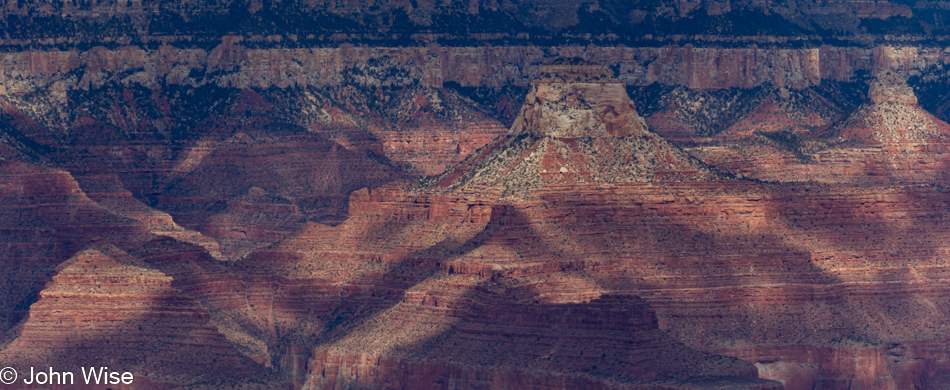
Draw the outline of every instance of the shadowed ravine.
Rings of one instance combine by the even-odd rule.
[[[43,50],[23,73],[22,52],[10,53],[0,69],[0,234],[0,367],[75,369],[102,364],[136,374],[134,389],[787,389],[940,389],[950,378],[950,313],[947,174],[950,127],[930,111],[937,93],[922,88],[943,54],[910,46],[766,50],[726,73],[708,73],[708,66],[726,67],[740,48],[651,47],[465,48],[460,46],[319,48],[304,54],[292,44],[270,51],[263,42],[233,37],[205,48],[162,47],[145,55],[132,46],[102,48],[56,57]],[[401,23],[446,22],[421,6]],[[46,90],[28,82],[72,74]],[[873,10],[902,19],[910,5]],[[740,71],[760,64],[782,64],[760,73]],[[246,18],[271,17],[266,3]],[[312,72],[301,77],[284,54]]]

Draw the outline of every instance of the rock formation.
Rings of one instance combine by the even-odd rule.
[[[74,367],[100,364],[136,373],[138,388],[234,388],[817,389],[938,389],[950,382],[947,269],[950,196],[943,190],[948,176],[947,74],[949,13],[942,2],[826,1],[407,1],[32,1],[0,0],[0,292],[0,365]]]
[[[803,90],[764,88],[755,93],[641,88],[667,97],[633,105],[622,82],[602,66],[570,60],[544,67],[507,135],[465,91],[423,87],[233,90],[209,86],[185,90],[112,87],[65,93],[65,102],[84,102],[81,110],[54,104],[54,94],[7,95],[4,158],[34,161],[34,165],[4,160],[7,247],[0,264],[18,279],[4,285],[17,296],[7,301],[1,358],[74,364],[106,358],[91,352],[70,354],[73,340],[115,346],[117,362],[145,372],[154,386],[206,383],[284,385],[295,388],[505,386],[532,388],[818,388],[844,384],[868,388],[937,387],[950,373],[942,347],[950,334],[944,287],[948,201],[939,187],[906,183],[939,183],[943,124],[920,110],[902,79],[883,71],[864,104],[847,106],[852,88],[845,84]],[[761,183],[737,179],[698,160],[647,127],[647,123],[696,142],[687,148],[727,170],[782,183]],[[714,102],[706,108],[741,113],[726,127],[682,106],[697,95]],[[404,162],[418,165],[418,173],[450,167],[435,177],[390,182]],[[244,377],[225,376],[213,359],[241,368]],[[318,222],[327,209],[338,213],[333,226]],[[140,348],[156,350],[154,362],[141,361]],[[715,158],[743,152],[757,159]],[[458,164],[464,147],[475,150]],[[430,147],[419,139],[443,139]],[[636,109],[650,111],[645,122]],[[35,164],[61,166],[71,173]]]
[[[406,300],[374,317],[372,322],[356,330],[329,348],[316,351],[305,389],[384,384],[398,388],[451,388],[452,384],[459,387],[508,386],[524,388],[611,388],[625,382],[660,382],[653,388],[728,387],[763,389],[779,389],[779,383],[742,378],[756,375],[755,368],[734,359],[707,356],[668,339],[657,327],[652,311],[636,297],[604,295],[584,303],[522,303],[499,297],[478,297],[487,292],[477,292],[467,297],[436,295],[431,291],[409,291]],[[413,317],[427,319],[423,321],[404,321]],[[646,388],[650,386],[626,385],[630,388]],[[705,378],[701,380],[682,379],[691,377]],[[712,379],[708,376],[733,376]]]
[[[388,185],[378,189],[358,191],[351,196],[348,220],[334,228],[311,225],[273,247],[256,251],[245,260],[255,275],[273,275],[280,281],[265,295],[278,297],[282,320],[308,306],[320,314],[326,334],[312,351],[304,384],[315,387],[386,383],[396,386],[445,386],[449,383],[477,384],[489,372],[508,383],[560,387],[581,379],[545,359],[568,361],[556,353],[525,356],[504,353],[496,346],[518,339],[513,329],[502,340],[472,329],[495,329],[503,325],[474,326],[507,306],[497,293],[528,303],[514,312],[542,312],[564,304],[597,318],[598,298],[617,293],[639,295],[656,313],[659,327],[691,348],[736,356],[756,364],[758,376],[777,380],[794,389],[845,383],[870,388],[919,386],[927,389],[941,383],[948,368],[935,350],[950,333],[944,324],[943,289],[932,283],[947,271],[942,263],[946,196],[928,187],[877,185],[765,185],[711,175],[676,181],[664,176],[614,176],[610,182],[538,183],[515,198],[504,192],[530,175],[511,173],[523,166],[532,146],[572,139],[532,135],[533,129],[498,140],[455,168],[418,186]],[[652,377],[671,387],[692,386],[642,361],[636,378]],[[488,368],[477,353],[485,348],[506,357]],[[533,379],[541,368],[553,371],[558,384]],[[453,356],[449,345],[467,347],[472,356]],[[319,280],[335,287],[309,288],[301,279]],[[776,386],[760,380],[745,379],[742,387]],[[491,299],[492,314],[480,314],[479,301]],[[571,155],[594,159],[595,154],[578,147]],[[610,366],[607,376],[618,375],[631,367]],[[511,360],[528,367],[516,372],[504,366]],[[513,351],[539,348],[528,339]],[[299,321],[289,321],[284,329],[304,329]],[[604,134],[591,140],[619,141]],[[644,137],[659,137],[644,129]]]
[[[901,75],[890,72],[885,72],[878,75],[870,85],[868,95],[869,99],[873,104],[894,103],[909,105],[916,105],[918,101],[913,89],[909,86]]]
[[[931,142],[940,143],[950,130],[947,124],[938,120],[917,105],[917,97],[901,75],[886,72],[879,75],[871,82],[868,94],[870,102],[861,107],[837,129],[840,138],[851,141],[861,141],[887,148],[906,149],[911,145]]]
[[[853,109],[848,116],[832,117],[818,122],[819,126],[807,126],[807,119],[799,119],[790,126],[768,128],[760,125],[737,136],[728,136],[736,132],[724,132],[688,149],[704,160],[725,170],[763,180],[778,181],[807,181],[857,183],[940,183],[946,177],[942,171],[950,156],[947,142],[950,135],[950,126],[919,106],[914,91],[899,74],[884,71],[872,80],[868,89],[867,101]],[[762,118],[768,123],[778,122],[773,117]],[[750,126],[746,123],[740,123],[747,130]]]
[[[693,348],[741,357],[760,366],[758,375],[808,387],[845,383],[902,388],[915,381],[927,389],[940,383],[947,368],[933,349],[944,343],[948,330],[943,324],[942,288],[932,283],[947,271],[940,260],[947,249],[939,238],[945,231],[946,195],[925,187],[874,187],[761,185],[743,181],[659,182],[545,187],[534,190],[532,199],[498,204],[484,198],[406,193],[390,188],[354,194],[350,220],[335,228],[311,227],[277,247],[252,254],[262,268],[284,279],[277,291],[299,285],[299,278],[340,280],[352,295],[338,304],[349,319],[358,312],[370,320],[330,331],[332,343],[316,348],[311,362],[310,382],[325,385],[342,376],[371,383],[402,380],[404,371],[432,373],[411,380],[451,377],[472,364],[442,368],[429,360],[445,345],[483,348],[465,337],[472,300],[484,291],[501,291],[534,304],[584,302],[609,293],[638,294],[657,312],[659,327]],[[342,313],[324,306],[333,293],[296,286],[279,307],[314,302],[328,312]],[[891,348],[901,349],[895,364],[883,364]],[[882,361],[872,366],[864,365],[865,357]],[[263,259],[280,259],[264,266]],[[506,307],[495,300],[492,308]],[[927,215],[924,220],[907,215]]]
[[[649,181],[656,179],[689,180],[713,178],[719,175],[707,166],[647,129],[642,117],[638,115],[622,84],[612,77],[608,69],[575,59],[557,62],[544,68],[545,76],[534,83],[526,98],[525,104],[507,137],[501,138],[474,153],[457,167],[429,180],[429,186],[456,191],[485,192],[501,191],[504,195],[521,194],[548,185],[565,184]]]
[[[860,79],[862,73],[890,71],[907,74],[938,70],[950,63],[950,54],[938,48],[880,46],[875,48],[823,46],[805,49],[774,47],[707,47],[678,43],[640,47],[618,47],[609,45],[499,46],[450,46],[426,45],[403,47],[356,46],[300,48],[250,48],[238,39],[222,39],[213,49],[167,46],[147,50],[141,46],[97,47],[87,50],[23,50],[4,53],[0,75],[0,93],[10,94],[49,90],[59,92],[96,89],[113,84],[154,88],[165,86],[198,86],[211,85],[234,88],[373,87],[403,87],[415,85],[440,88],[449,83],[475,87],[501,88],[508,85],[527,86],[541,74],[540,68],[557,58],[581,57],[590,62],[616,68],[616,77],[625,84],[640,86],[658,84],[703,89],[753,88],[769,84],[777,88],[803,89],[827,82],[848,82]]]
[[[237,385],[241,388],[272,388],[281,384],[279,379],[271,378],[267,370],[237,352],[209,322],[209,312],[196,301],[171,287],[172,278],[137,261],[126,253],[111,245],[98,245],[82,251],[57,267],[56,274],[40,294],[40,300],[31,306],[28,319],[14,330],[15,338],[5,345],[0,355],[0,363],[26,374],[30,367],[52,367],[56,370],[75,373],[74,384],[81,385],[85,383],[80,374],[83,367],[106,367],[112,371],[132,373],[134,388],[167,388],[177,385],[191,385],[206,388],[218,388]],[[257,386],[249,385],[252,381],[261,383]]]
[[[646,125],[642,117],[638,115],[626,92],[625,86],[614,77],[609,69],[599,66],[593,66],[580,59],[558,60],[551,65],[541,66],[541,77],[534,82],[519,116],[511,129],[511,135],[528,134],[543,137],[547,136],[555,138],[604,137],[623,137],[631,135],[643,136]]]
[[[0,289],[5,297],[0,303],[0,329],[5,331],[16,325],[23,317],[58,265],[74,253],[90,243],[105,240],[120,243],[124,248],[134,247],[150,239],[148,227],[138,221],[113,214],[88,198],[68,172],[12,161],[0,161],[0,201],[4,205],[0,210],[0,226],[4,248],[0,264],[3,276],[0,280]]]
[[[399,174],[394,170],[366,157],[349,151],[339,145],[312,134],[274,130],[267,133],[239,133],[226,140],[200,161],[194,169],[166,190],[157,200],[157,207],[168,211],[184,224],[220,240],[226,257],[230,259],[240,258],[250,250],[276,241],[299,227],[307,220],[336,220],[345,207],[345,198],[350,191],[367,186],[376,186]]]

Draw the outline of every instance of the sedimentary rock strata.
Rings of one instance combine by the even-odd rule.
[[[643,136],[645,128],[644,119],[638,115],[623,86],[606,67],[591,65],[580,59],[570,59],[541,67],[541,77],[533,83],[521,112],[512,127],[511,135],[529,134],[559,138],[602,137],[606,136],[621,137],[632,135]]]
[[[305,301],[339,315],[311,356],[307,384],[331,387],[362,383],[421,384],[476,383],[487,368],[453,355],[442,345],[464,345],[475,351],[503,342],[485,335],[474,338],[471,322],[490,314],[469,316],[479,300],[500,292],[530,305],[515,311],[545,310],[545,305],[598,305],[598,297],[615,293],[639,295],[657,314],[658,326],[689,347],[743,358],[757,366],[755,376],[778,380],[793,389],[845,385],[871,387],[938,386],[948,369],[935,351],[947,338],[942,282],[946,276],[944,235],[947,199],[937,187],[925,186],[761,184],[743,180],[696,177],[671,181],[658,177],[602,183],[540,184],[517,198],[505,197],[507,166],[492,170],[465,164],[423,187],[388,186],[353,194],[348,221],[334,228],[312,226],[273,248],[256,252],[248,258],[281,259],[255,270],[283,277],[278,286],[300,285],[298,279],[341,280],[352,298],[327,302],[328,292],[310,290],[281,300],[306,306]],[[502,378],[537,387],[528,373],[551,365],[543,359],[509,355],[525,363],[524,376],[509,374],[504,363],[490,369]],[[472,157],[513,155],[512,161],[521,161],[521,147],[504,139]],[[480,169],[479,192],[439,184],[465,181]],[[622,375],[624,368],[611,366],[609,375]],[[504,299],[492,298],[494,307],[505,307]],[[767,386],[748,378],[747,387]],[[530,351],[537,345],[527,342],[518,346]],[[406,376],[405,372],[427,372],[427,376]],[[382,328],[397,336],[380,337]]]
[[[83,367],[106,367],[112,371],[133,373],[133,388],[170,388],[177,385],[191,385],[200,388],[216,388],[236,386],[243,388],[272,388],[281,384],[279,380],[267,380],[270,376],[266,369],[238,353],[209,322],[209,312],[192,298],[171,287],[172,278],[147,266],[112,245],[98,245],[79,252],[56,268],[56,274],[41,292],[39,301],[31,306],[28,319],[13,331],[15,339],[5,344],[0,356],[0,362],[25,374],[29,372],[29,367],[53,367],[58,371],[75,372],[72,384],[85,385],[85,379],[79,375]],[[260,382],[257,386],[249,385],[251,380]],[[89,388],[106,388],[103,384]]]
[[[755,375],[755,369],[744,362],[719,356],[710,357],[669,340],[657,327],[651,311],[637,297],[604,295],[583,303],[526,303],[478,289],[465,294],[438,292],[446,287],[434,291],[415,288],[408,292],[406,300],[376,315],[355,331],[329,348],[315,351],[314,362],[304,388],[315,388],[381,385],[402,388],[435,388],[501,386],[532,388],[552,387],[615,388],[670,388],[700,386],[697,382],[704,382],[710,387],[730,385],[761,389],[779,388],[779,383],[741,378]],[[445,284],[463,286],[472,282],[463,277],[443,277],[421,285]],[[729,378],[696,380],[682,378],[733,375]],[[663,384],[640,385],[636,382],[658,382]]]
[[[346,223],[331,230],[315,230],[283,245],[284,254],[261,252],[261,256],[284,259],[271,271],[289,278],[333,277],[355,287],[373,279],[373,287],[359,287],[346,305],[361,303],[371,322],[340,331],[342,339],[314,352],[311,380],[325,384],[340,374],[351,373],[367,383],[391,377],[412,367],[426,367],[449,377],[456,374],[430,363],[414,366],[406,356],[429,356],[398,345],[433,345],[421,350],[430,354],[465,334],[463,322],[451,319],[471,304],[464,291],[503,291],[531,303],[585,302],[607,292],[638,293],[657,313],[660,327],[691,347],[744,358],[761,366],[757,375],[814,386],[842,382],[901,387],[908,379],[934,387],[947,369],[932,352],[946,337],[941,282],[947,275],[942,260],[947,250],[942,244],[945,195],[927,187],[764,186],[752,183],[714,182],[551,187],[536,193],[540,200],[491,207],[490,213],[473,212],[486,200],[406,197],[384,192],[359,196],[359,212]],[[867,367],[860,356],[886,357],[895,344],[928,372],[915,376],[916,366],[883,364]],[[414,284],[401,300],[382,280]],[[365,240],[386,244],[361,250],[355,263],[344,256]],[[422,301],[440,308],[407,315],[402,313]],[[460,237],[446,236],[447,227],[472,226]],[[395,339],[378,335],[381,329],[398,329]],[[389,229],[373,230],[369,222],[384,223]],[[366,249],[389,253],[378,258]],[[331,257],[341,265],[328,268]],[[324,252],[305,248],[334,248]],[[373,353],[359,354],[364,347]]]
[[[544,69],[548,74],[534,83],[526,98],[526,102],[507,137],[497,139],[474,153],[454,169],[427,180],[426,184],[436,189],[489,193],[500,189],[504,195],[520,195],[545,185],[650,181],[655,179],[692,180],[717,177],[719,173],[684,152],[663,138],[649,131],[620,83],[612,77],[608,69],[576,59],[557,63]]]
[[[687,2],[653,6],[612,2],[509,3],[261,2],[176,5],[134,2],[3,4],[0,70],[0,219],[6,251],[0,251],[1,288],[9,293],[0,305],[0,364],[73,366],[100,363],[140,373],[145,387],[374,388],[830,389],[939,388],[950,379],[947,355],[948,197],[944,192],[950,127],[925,109],[946,106],[939,84],[950,57],[939,45],[945,35],[940,4]],[[276,22],[273,34],[237,31],[260,21]],[[90,24],[115,26],[115,37],[81,28]],[[58,27],[39,37],[24,33],[39,26]]]
[[[947,138],[950,133],[950,126],[919,106],[914,92],[900,75],[884,71],[870,83],[867,101],[853,110],[848,116],[835,120],[820,120],[809,128],[807,119],[798,119],[794,124],[775,131],[760,127],[753,133],[731,139],[720,136],[707,139],[705,143],[687,149],[706,161],[723,169],[757,179],[773,181],[808,181],[862,183],[941,183],[945,177],[943,172],[948,160]],[[775,123],[774,115],[763,120]]]
[[[950,62],[950,56],[938,48],[880,46],[876,48],[823,46],[808,49],[759,47],[725,48],[675,44],[656,47],[626,47],[575,45],[539,46],[455,46],[371,47],[358,46],[299,48],[250,48],[238,38],[226,37],[212,49],[161,46],[155,50],[136,46],[98,47],[88,50],[28,50],[5,53],[0,70],[0,85],[6,93],[25,93],[48,89],[60,92],[101,88],[112,83],[153,88],[169,85],[192,86],[211,85],[234,88],[285,88],[357,86],[366,87],[442,86],[450,82],[465,86],[500,88],[509,85],[527,86],[541,74],[540,67],[558,58],[580,57],[591,62],[616,68],[617,77],[625,84],[642,86],[655,83],[701,89],[750,88],[767,85],[783,88],[801,89],[820,85],[825,81],[846,82],[858,80],[864,72],[896,71],[904,75],[938,69]]]
[[[6,298],[0,304],[2,312],[2,328],[5,332],[20,321],[58,265],[78,250],[95,241],[108,240],[119,243],[127,248],[149,240],[148,228],[140,222],[114,214],[89,199],[68,172],[12,161],[0,161],[0,200],[4,206],[0,212],[0,222],[2,226],[3,254],[0,264],[3,270],[0,286]]]
[[[224,255],[232,259],[241,257],[250,249],[276,241],[300,226],[305,220],[334,220],[344,208],[346,195],[351,191],[366,186],[376,186],[395,175],[394,170],[315,135],[271,132],[267,133],[239,133],[228,139],[158,198],[157,206],[176,216],[182,223],[222,240],[228,248]]]

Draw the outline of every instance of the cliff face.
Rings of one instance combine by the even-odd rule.
[[[308,221],[339,222],[346,214],[346,198],[352,190],[376,186],[407,174],[436,174],[507,130],[488,111],[455,91],[426,88],[367,90],[357,88],[238,90],[218,87],[146,89],[110,86],[89,91],[41,92],[7,97],[3,112],[2,157],[61,167],[73,173],[81,186],[111,211],[152,225],[152,230],[204,246],[221,258],[238,259],[250,250],[277,241]],[[197,230],[205,237],[192,236]]]
[[[76,1],[58,2],[46,0],[26,2],[6,0],[1,5],[0,23],[4,23],[6,40],[25,45],[33,39],[45,43],[79,45],[102,42],[125,44],[132,42],[174,42],[186,44],[203,43],[227,34],[243,34],[262,43],[332,42],[345,41],[416,43],[440,40],[454,42],[504,42],[510,40],[572,41],[583,40],[624,43],[687,38],[703,41],[758,42],[820,41],[823,36],[864,43],[869,37],[893,40],[921,40],[947,37],[945,2],[825,1],[698,0],[671,2],[632,2],[616,0],[538,0],[527,2],[504,0],[450,0],[446,1],[364,0],[328,1],[302,0],[271,2],[257,0],[181,1],[108,0],[92,2]]]
[[[901,388],[913,382],[924,388],[937,387],[947,366],[932,351],[945,341],[947,329],[941,326],[944,310],[933,306],[945,292],[937,281],[947,272],[940,259],[947,250],[938,237],[943,233],[946,196],[927,187],[764,185],[716,181],[698,182],[548,187],[532,192],[541,199],[497,204],[488,199],[406,194],[392,188],[354,194],[351,219],[334,229],[309,229],[271,250],[258,252],[260,258],[282,259],[269,271],[288,279],[280,284],[289,287],[295,278],[346,280],[355,293],[343,306],[357,305],[373,320],[336,331],[346,335],[339,341],[314,349],[309,380],[325,385],[342,377],[373,383],[403,380],[402,372],[429,372],[412,380],[481,376],[459,357],[440,357],[441,363],[410,363],[455,350],[444,346],[464,345],[476,352],[492,333],[466,337],[472,318],[495,318],[488,314],[469,314],[481,291],[500,291],[533,303],[582,303],[609,292],[639,293],[657,313],[659,327],[693,348],[736,356],[759,364],[758,376],[799,384],[790,388],[811,388],[846,382],[864,388]],[[282,298],[287,304],[319,299],[323,292],[299,290]],[[411,286],[404,296],[391,290],[408,282]],[[372,227],[383,219],[390,228],[383,232]],[[543,360],[525,363],[532,367],[547,363]],[[535,348],[529,343],[511,351]],[[359,245],[368,236],[373,246]],[[497,311],[507,306],[494,300]],[[504,357],[507,349],[492,349]],[[647,361],[634,365],[646,369]]]
[[[937,387],[948,368],[937,350],[947,337],[940,280],[944,274],[946,195],[927,186],[760,184],[714,176],[617,175],[606,181],[552,182],[543,181],[516,197],[506,196],[506,189],[533,176],[517,173],[532,153],[563,144],[565,157],[594,159],[627,138],[650,138],[671,153],[676,149],[645,128],[640,136],[614,137],[604,134],[580,137],[611,144],[592,154],[578,139],[531,135],[535,128],[526,133],[497,140],[446,174],[418,185],[395,184],[355,192],[350,198],[348,219],[334,228],[311,223],[273,246],[252,252],[233,274],[207,269],[187,277],[189,286],[226,311],[252,345],[259,345],[303,387],[389,386],[442,388],[460,383],[475,386],[494,380],[520,387],[690,388],[701,385],[684,378],[700,373],[746,377],[710,379],[709,386],[775,387],[776,383],[750,378],[756,376],[783,381],[788,388],[814,388],[841,383],[868,388]],[[609,345],[618,330],[627,335],[624,350],[659,359],[629,359]],[[231,277],[246,280],[248,302],[227,295]],[[648,160],[622,163],[624,169],[656,172]],[[696,349],[742,357],[756,368],[722,357],[699,354]],[[621,313],[628,322],[603,322],[604,312]],[[674,339],[653,333],[649,312],[656,312],[656,325]],[[610,172],[592,163],[587,174]],[[639,295],[648,308],[632,297],[618,298],[614,294]],[[536,317],[544,318],[544,331],[538,328]]]
[[[0,1],[0,297],[0,366],[55,365],[58,370],[98,363],[141,374],[144,388],[256,388],[795,389],[936,389],[950,382],[947,268],[950,198],[943,190],[950,166],[950,126],[925,110],[947,116],[947,2],[824,1],[426,0]]]
[[[865,60],[839,60],[842,81],[868,70],[879,74],[870,86],[826,80],[821,47],[813,80],[791,67],[736,79],[734,69],[753,69],[783,52],[769,49],[619,48],[343,48],[314,50],[283,71],[285,49],[247,49],[230,41],[194,65],[164,69],[118,50],[94,49],[106,60],[48,72],[16,73],[23,91],[3,96],[1,214],[8,250],[0,254],[0,265],[8,274],[1,356],[40,362],[105,359],[93,353],[70,355],[64,337],[115,346],[121,363],[154,373],[184,366],[181,377],[154,376],[156,386],[204,382],[288,384],[294,388],[505,386],[524,388],[829,388],[843,383],[858,388],[935,388],[946,381],[947,293],[944,289],[948,199],[943,192],[946,126],[919,108],[914,90],[898,75],[938,63],[909,60],[910,49],[866,51]],[[506,82],[531,86],[510,132],[494,117],[508,106],[493,86]],[[652,54],[703,51],[723,56],[695,69],[676,56],[657,64]],[[634,104],[625,85],[650,60],[662,82],[644,82]],[[206,363],[219,357],[250,375],[231,379]],[[161,335],[154,366],[137,359],[138,348],[158,348],[145,332]],[[590,58],[521,69],[563,52]],[[338,55],[305,72],[293,67],[327,53]],[[739,68],[726,60],[743,49],[754,54]],[[737,178],[722,170],[782,182],[765,184]],[[793,80],[802,81],[741,90],[720,88]],[[426,179],[390,182],[419,172],[436,174]],[[45,77],[64,77],[60,84],[30,84]],[[181,83],[150,77],[179,72]],[[691,142],[688,153],[663,137]],[[599,64],[621,59],[618,74]],[[162,48],[170,55],[201,50]],[[293,74],[303,82],[278,87]],[[262,64],[252,58],[277,52]]]
[[[645,124],[643,118],[638,115],[632,103],[627,96],[625,86],[615,79],[611,71],[604,67],[592,66],[582,61],[561,62],[541,67],[541,78],[534,81],[521,112],[512,127],[511,135],[528,134],[558,138],[600,137],[624,137],[630,135],[644,136]]]
[[[166,85],[196,86],[209,84],[223,87],[250,88],[358,85],[367,87],[420,85],[439,88],[450,81],[465,86],[500,88],[507,85],[526,86],[541,74],[540,66],[560,57],[581,57],[588,61],[614,68],[619,80],[628,85],[647,85],[655,83],[686,86],[697,89],[750,88],[762,85],[800,89],[818,85],[823,81],[852,82],[863,72],[895,71],[904,74],[928,70],[950,63],[950,55],[938,48],[908,46],[898,47],[883,46],[872,48],[823,46],[811,49],[695,47],[691,45],[666,45],[658,47],[591,46],[439,46],[379,47],[344,45],[333,48],[250,48],[239,38],[226,37],[211,50],[162,46],[152,49],[130,46],[112,48],[98,47],[86,50],[15,51],[3,53],[0,63],[0,92],[19,93],[41,90],[61,91],[96,88],[112,82],[154,88]]]
[[[656,327],[656,320],[648,306],[633,296],[603,295],[584,303],[525,303],[479,291],[460,296],[452,292],[415,288],[407,293],[407,299],[376,316],[372,324],[357,329],[331,347],[315,351],[305,389],[342,388],[349,386],[377,386],[382,383],[397,388],[450,388],[452,382],[458,387],[507,386],[526,388],[611,388],[632,378],[638,381],[663,383],[627,388],[673,388],[700,384],[700,380],[685,380],[681,378],[731,375],[732,378],[705,379],[704,386],[767,389],[780,389],[779,383],[743,378],[755,375],[755,368],[743,362],[699,353],[669,339]],[[441,283],[464,285],[460,277],[447,277]],[[583,374],[575,371],[584,366]]]

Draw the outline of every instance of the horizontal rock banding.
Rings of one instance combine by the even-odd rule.
[[[225,384],[234,383],[240,377],[267,378],[266,370],[236,352],[209,322],[209,312],[196,301],[171,287],[172,278],[149,268],[115,247],[100,244],[96,249],[82,251],[57,268],[57,274],[40,294],[40,300],[31,307],[29,317],[16,331],[16,338],[0,352],[0,362],[28,373],[27,367],[52,367],[61,371],[81,372],[81,367],[110,367],[116,371],[134,373],[136,388],[169,388],[176,385],[198,382]],[[237,369],[227,374],[215,369],[219,364]],[[84,384],[83,378],[76,378],[75,384]]]
[[[895,71],[905,74],[947,64],[950,57],[938,48],[884,46],[873,48],[823,46],[811,49],[729,48],[682,46],[643,47],[567,46],[442,47],[438,46],[392,48],[360,47],[285,49],[248,49],[229,39],[213,50],[176,48],[167,45],[151,51],[132,46],[109,49],[100,47],[85,51],[29,51],[4,53],[0,65],[0,92],[19,93],[48,88],[58,91],[97,88],[110,82],[153,87],[164,85],[215,85],[223,87],[250,88],[359,85],[372,87],[420,85],[438,88],[451,81],[465,86],[499,88],[508,85],[528,86],[541,72],[540,67],[559,57],[581,57],[593,63],[617,67],[617,78],[626,85],[647,85],[655,83],[686,86],[698,89],[749,88],[763,85],[800,89],[818,85],[824,80],[843,82],[855,80],[863,70],[871,72]],[[79,76],[70,73],[81,69]]]

